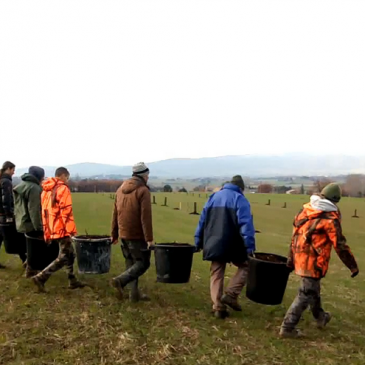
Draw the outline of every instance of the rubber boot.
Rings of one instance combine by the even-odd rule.
[[[38,290],[40,293],[44,293],[46,292],[45,287],[45,282],[37,275],[33,277],[32,278],[33,283],[37,286]]]
[[[131,288],[130,297],[130,301],[134,303],[141,301],[150,301],[150,299],[146,294],[142,294],[138,287],[138,279],[130,283],[130,290]]]
[[[123,288],[119,279],[118,278],[114,278],[110,281],[110,285],[115,289],[116,289],[118,299],[122,300],[124,297]]]
[[[40,273],[40,271],[31,269],[32,268],[28,265],[27,264],[25,275],[26,278],[31,278],[35,276],[39,273]]]
[[[302,332],[298,329],[292,329],[292,330],[281,328],[279,334],[280,337],[283,338],[289,338],[294,339],[303,337],[303,336]]]
[[[218,319],[222,319],[223,320],[229,317],[229,312],[225,310],[221,310],[223,311],[214,311],[214,317]]]
[[[323,312],[319,318],[317,320],[317,328],[322,329],[329,323],[332,317],[331,313],[327,312]]]
[[[86,284],[80,281],[75,277],[74,277],[70,279],[69,280],[69,284],[68,288],[70,289],[74,289],[83,288],[87,285]]]
[[[227,294],[224,294],[221,299],[221,303],[226,305],[233,309],[233,310],[238,311],[242,311],[242,307],[241,306],[238,302],[237,298],[233,298],[233,297]]]

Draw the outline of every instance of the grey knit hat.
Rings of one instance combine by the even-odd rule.
[[[132,167],[133,176],[140,175],[148,174],[149,173],[149,169],[145,164],[144,162],[140,162],[136,164]]]

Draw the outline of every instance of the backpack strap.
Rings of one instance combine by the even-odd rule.
[[[56,197],[57,199],[57,190],[59,186],[57,183],[52,190],[51,197],[51,201],[52,207],[55,207],[57,202]]]

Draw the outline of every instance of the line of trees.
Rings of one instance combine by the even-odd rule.
[[[274,186],[270,184],[260,184],[257,189],[257,193],[275,193],[284,194],[290,190],[295,190],[295,194],[306,194],[310,195],[321,192],[324,187],[334,181],[328,178],[322,178],[314,181],[313,185],[306,189],[303,184],[299,188],[294,189],[290,186]],[[357,174],[353,174],[347,176],[344,183],[340,184],[342,191],[343,196],[352,197],[365,197],[365,175]]]
[[[116,192],[117,190],[123,182],[123,180],[108,180],[90,179],[72,180],[72,178],[69,182],[69,186],[72,192]]]
[[[365,175],[357,174],[347,175],[345,182],[341,186],[343,196],[352,197],[365,197]],[[326,179],[317,180],[314,184],[312,188],[307,192],[311,194],[320,192],[327,184],[332,182],[330,179],[326,178]]]
[[[69,185],[72,192],[115,192],[123,182],[123,180],[117,179],[84,179],[76,178],[70,180]],[[343,196],[354,197],[365,197],[365,175],[359,174],[353,174],[347,176],[345,180],[341,185]],[[295,189],[297,194],[307,194],[309,195],[320,192],[325,186],[333,181],[328,178],[322,178],[314,181],[312,186],[306,188],[302,185]],[[275,186],[265,183],[260,185],[256,188],[258,193],[272,193],[285,194],[288,190],[293,190],[291,186]],[[166,184],[166,185],[157,187],[150,185],[151,191],[156,192],[172,192],[173,190],[171,185]],[[204,192],[206,187],[205,185],[200,185],[192,189],[196,192]],[[17,176],[12,180],[15,187],[21,180]],[[176,187],[176,191],[183,192],[188,192],[185,188]]]

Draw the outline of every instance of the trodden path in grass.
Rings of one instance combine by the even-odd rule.
[[[244,308],[242,313],[234,313],[224,322],[216,320],[210,314],[211,306],[209,294],[209,263],[201,261],[201,253],[195,256],[190,284],[172,285],[156,283],[154,263],[141,283],[151,297],[153,302],[133,304],[118,301],[108,283],[109,279],[124,270],[124,262],[119,245],[113,247],[111,272],[106,275],[82,275],[82,279],[94,285],[94,289],[68,291],[65,272],[60,272],[53,276],[47,284],[48,294],[37,294],[31,282],[23,278],[19,259],[5,254],[2,248],[0,258],[9,268],[0,271],[0,364],[24,364],[28,365],[61,364],[251,364],[265,365],[280,364],[364,364],[365,322],[364,310],[365,288],[362,271],[356,279],[351,279],[348,270],[344,268],[334,253],[328,276],[323,282],[323,306],[335,316],[327,329],[321,331],[316,329],[308,311],[300,325],[308,337],[302,340],[280,340],[277,335],[281,321],[297,290],[298,278],[292,275],[282,305],[271,307],[256,304],[246,299],[243,292],[241,299]],[[265,206],[268,196],[253,194],[247,197],[251,200],[256,227],[262,231],[257,237],[258,250],[282,254],[287,254],[293,216],[308,197],[271,196],[272,206]],[[161,207],[164,196],[168,196],[169,202],[177,204],[181,201],[191,204],[198,200],[201,208],[205,199],[181,194],[155,194],[159,204],[154,206],[154,229],[156,242],[176,241],[193,243],[193,235],[199,216],[190,216],[186,210],[174,211],[172,206]],[[109,233],[112,202],[108,194],[74,194],[73,198],[78,233],[101,234]],[[361,269],[365,256],[365,202],[359,199],[345,200],[340,204],[344,218],[344,231]],[[350,217],[354,209],[358,209],[360,218],[355,220]],[[285,200],[288,208],[281,208]],[[227,276],[233,271],[229,268]]]

